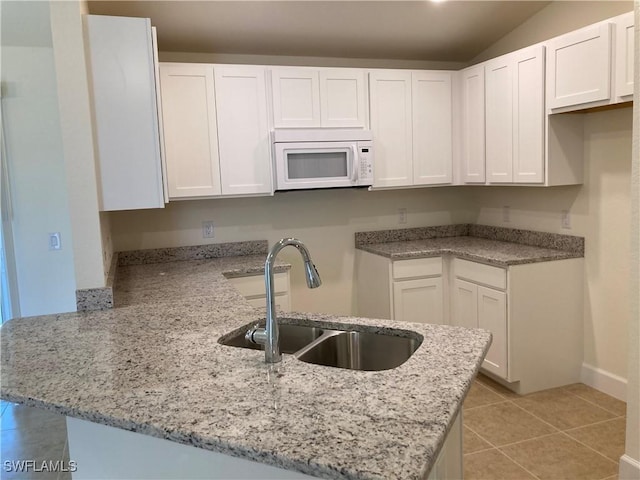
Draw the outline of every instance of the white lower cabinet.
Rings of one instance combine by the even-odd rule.
[[[419,323],[448,324],[470,328],[481,328],[492,332],[492,343],[481,367],[482,371],[516,392],[522,394],[579,382],[583,356],[583,258],[578,258],[498,267],[449,256],[395,260],[356,249],[356,280],[357,315],[372,318],[380,318]]]
[[[583,280],[583,259],[572,259],[517,265],[502,268],[454,258],[450,261],[450,324],[472,328],[482,328],[490,331],[493,337],[491,346],[482,365],[482,370],[520,394],[561,386],[579,381],[582,360],[583,302],[582,284]]]
[[[238,290],[240,294],[246,298],[249,304],[257,308],[266,309],[266,288],[263,274],[228,278],[228,281]],[[274,274],[274,298],[277,309],[283,311],[291,311],[290,296],[290,282],[289,271]]]
[[[436,480],[459,479],[463,479],[463,454],[462,449],[463,445],[462,418],[463,414],[461,410],[456,417],[443,446],[426,480]]]
[[[443,304],[442,277],[436,277],[434,278],[422,278],[398,281],[393,281],[393,319],[405,321],[422,323],[426,322],[431,323],[442,323],[443,314],[442,310]]]
[[[483,363],[483,368],[503,378],[507,378],[507,322],[506,293],[495,289],[482,286],[456,277],[453,281],[452,304],[452,324],[472,328],[482,328],[490,331],[494,337],[490,348]]]
[[[356,256],[358,281],[356,286],[358,303],[358,315],[373,318],[390,319],[409,322],[442,324],[444,320],[444,300],[441,257],[400,260],[392,261],[391,259],[358,250]]]

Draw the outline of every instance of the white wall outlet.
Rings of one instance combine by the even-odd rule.
[[[406,224],[407,222],[407,208],[399,208],[398,211],[398,223],[401,224]]]
[[[214,225],[213,221],[206,221],[202,223],[202,232],[203,238],[214,238]]]
[[[565,229],[571,229],[571,216],[569,211],[564,209],[561,213],[561,227]]]
[[[502,209],[502,221],[505,223],[510,223],[510,206],[503,206]]]
[[[49,250],[61,250],[61,239],[60,232],[58,232],[48,233],[49,237]]]

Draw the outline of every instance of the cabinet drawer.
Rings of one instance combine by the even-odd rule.
[[[394,261],[392,265],[393,271],[393,277],[395,280],[399,279],[420,277],[442,275],[442,257],[434,257],[432,258],[422,258],[403,260]]]
[[[454,259],[453,264],[454,273],[455,277],[465,279],[477,283],[493,287],[498,289],[505,290],[507,282],[505,269],[460,259]]]
[[[265,296],[266,292],[265,288],[264,275],[254,275],[249,276],[230,278],[229,280],[233,285],[244,297]],[[288,293],[288,273],[276,273],[274,276],[274,293]]]

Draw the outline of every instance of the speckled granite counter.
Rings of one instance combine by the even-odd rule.
[[[1,329],[1,395],[4,399],[119,428],[158,437],[325,478],[366,479],[424,479],[431,468],[491,340],[488,332],[455,327],[303,314],[287,315],[302,322],[347,326],[362,330],[411,331],[425,340],[409,360],[393,371],[362,372],[305,364],[287,354],[279,367],[266,367],[263,352],[219,345],[218,338],[262,318],[264,314],[249,306],[222,274],[242,274],[260,268],[247,257],[121,267],[116,284],[116,309],[19,319],[7,322]]]
[[[502,267],[512,265],[584,257],[584,239],[572,236],[475,225],[452,225],[446,226],[372,232],[363,232],[356,234],[356,248],[395,260],[413,258],[430,257],[448,254],[461,258]]]

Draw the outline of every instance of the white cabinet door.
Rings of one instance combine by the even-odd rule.
[[[451,324],[471,328],[482,328],[490,331],[493,337],[492,344],[482,365],[486,370],[503,378],[507,378],[507,316],[506,293],[482,286],[456,278],[453,283]]]
[[[477,286],[478,292],[477,296],[478,300],[478,327],[484,329],[489,330],[493,336],[492,344],[483,363],[483,368],[503,378],[507,378],[507,318],[506,293],[502,292],[482,286]]]
[[[462,125],[462,179],[464,183],[485,183],[485,76],[484,65],[479,65],[461,71]]]
[[[411,71],[380,70],[369,72],[370,106],[370,121],[375,147],[374,186],[379,187],[406,186],[413,184],[412,120],[411,95]]]
[[[167,171],[167,178],[170,198],[182,198],[220,195],[221,191],[215,102],[213,66],[204,64],[169,64],[160,64],[162,111]]]
[[[413,151],[413,180],[415,185],[438,184],[452,183],[453,140],[452,133],[452,77],[450,72],[425,72],[412,72],[412,107]]]
[[[544,101],[545,84],[544,67],[545,49],[543,45],[517,51],[513,55],[513,104],[514,108],[513,121],[513,183],[540,183],[544,182],[545,153],[544,148],[544,128],[545,116]]]
[[[478,285],[456,278],[454,280],[452,296],[451,325],[461,326],[469,328],[477,328],[478,324]]]
[[[163,183],[156,96],[155,73],[151,27],[149,19],[91,15],[86,15],[86,32],[95,118],[99,174],[101,185],[101,210],[106,211],[164,207]]]
[[[319,82],[318,72],[314,69],[296,68],[288,69],[272,69],[271,74],[273,102],[274,126],[278,128],[287,127],[319,127],[321,123],[320,113]]]
[[[547,104],[549,109],[572,106],[610,99],[611,35],[612,28],[610,23],[600,23],[563,35],[552,40],[547,44]]]
[[[320,114],[322,127],[356,127],[363,128],[367,127],[366,116],[366,84],[364,71],[359,69],[320,69],[319,74]]]
[[[246,66],[216,66],[214,68],[220,162],[220,175],[223,195],[265,194],[272,193],[271,152],[268,122],[265,71],[264,67]]]
[[[486,180],[490,183],[511,183],[513,179],[513,133],[514,121],[513,86],[514,64],[511,56],[507,55],[485,63],[485,85],[486,99],[485,110],[486,132]]]
[[[394,320],[420,323],[443,324],[443,301],[442,278],[438,277],[436,278],[429,278],[399,281],[394,282],[393,287],[393,306]]]
[[[616,97],[623,97],[633,95],[634,87],[634,12],[616,17],[615,28],[615,37],[616,41],[615,46],[615,93]],[[622,100],[632,100],[630,98]]]
[[[487,62],[485,68],[486,112],[486,177],[488,183],[542,183],[544,179],[544,46],[537,46],[518,51]]]

